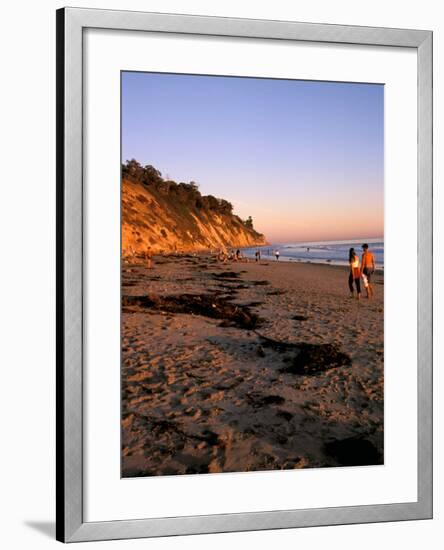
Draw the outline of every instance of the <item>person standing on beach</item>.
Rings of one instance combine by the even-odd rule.
[[[276,261],[280,261],[279,260],[280,253],[279,250],[276,249],[275,252]]]
[[[371,283],[371,277],[375,270],[375,261],[374,254],[368,250],[368,244],[366,243],[362,245],[363,252],[362,257],[362,272],[365,276],[367,280],[366,290],[368,299],[372,298],[374,293],[373,291],[373,287]]]
[[[353,298],[354,296],[354,288],[353,284],[355,284],[357,293],[357,298],[359,301],[361,294],[361,288],[360,284],[361,272],[359,265],[359,258],[356,253],[354,248],[350,248],[349,253],[349,259],[350,271],[349,275],[348,282],[350,293],[350,297]]]
[[[153,266],[152,261],[152,249],[153,248],[149,247],[148,248],[145,252],[145,259],[147,263],[147,267],[148,269],[152,269]]]
[[[261,257],[260,251],[258,248],[255,253],[255,258],[256,262],[260,261]]]

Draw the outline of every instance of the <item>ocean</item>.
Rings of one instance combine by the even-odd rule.
[[[349,248],[354,247],[360,257],[362,253],[361,247],[363,243],[369,243],[369,249],[374,253],[377,268],[384,268],[384,243],[383,239],[368,238],[370,239],[309,242],[287,243],[277,243],[267,246],[242,249],[243,254],[250,258],[254,258],[256,250],[261,250],[261,259],[275,260],[274,252],[279,249],[280,257],[280,261],[294,261],[310,263],[317,263],[339,265],[348,265]]]

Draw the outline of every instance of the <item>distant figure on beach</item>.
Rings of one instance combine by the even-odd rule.
[[[276,249],[275,252],[276,261],[280,261],[279,260],[280,253],[279,250]]]
[[[307,246],[307,252],[311,251],[310,250],[309,246],[308,248]]]
[[[236,252],[236,260],[239,261],[240,261],[242,256],[241,257],[241,253],[239,249],[237,249]]]
[[[354,296],[354,288],[353,283],[355,284],[357,293],[357,298],[359,301],[361,294],[361,289],[360,282],[361,274],[359,258],[356,253],[354,248],[350,248],[349,253],[349,260],[350,270],[348,282],[349,287],[350,291],[350,297],[353,298]]]
[[[362,245],[363,252],[362,257],[362,272],[364,280],[364,285],[366,289],[367,297],[369,299],[373,297],[373,287],[371,283],[371,278],[375,270],[375,261],[374,254],[368,250],[369,247],[367,243]]]
[[[257,249],[255,253],[255,258],[256,262],[260,261],[261,259],[261,254],[259,249]]]
[[[145,259],[147,264],[147,268],[150,269],[152,269],[153,265],[152,256],[152,249],[153,248],[149,247],[148,248],[145,252]]]
[[[220,249],[218,253],[217,258],[219,262],[226,263],[227,259],[227,255],[225,250],[221,249]]]

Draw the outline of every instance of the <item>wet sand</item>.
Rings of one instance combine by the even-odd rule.
[[[348,298],[348,268],[295,262],[219,263],[209,256],[155,257],[153,270],[133,260],[122,264],[122,477],[383,464],[383,273],[374,274],[374,300]]]

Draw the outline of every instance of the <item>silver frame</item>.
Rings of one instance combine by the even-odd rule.
[[[210,17],[92,9],[63,8],[57,11],[57,228],[57,345],[57,417],[56,502],[56,539],[67,542],[272,529],[432,518],[432,164],[432,31],[427,31]],[[83,309],[83,200],[82,196],[83,172],[82,146],[83,138],[82,112],[83,94],[83,30],[92,28],[224,36],[416,48],[418,64],[418,416],[418,501],[409,503],[226,514],[118,521],[83,522],[83,427],[82,423]]]

